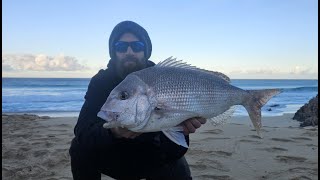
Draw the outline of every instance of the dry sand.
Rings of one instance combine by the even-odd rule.
[[[196,133],[190,135],[191,141],[190,147],[186,155],[194,179],[232,179],[236,180],[265,179],[318,179],[318,127],[299,128],[298,123],[292,120],[293,114],[287,114],[283,116],[273,117],[264,117],[262,121],[264,125],[262,131],[263,139],[258,138],[250,123],[248,117],[234,117],[230,123],[217,127],[210,125],[210,122],[198,129]],[[44,116],[40,117],[33,115],[6,115],[2,114],[2,178],[6,180],[17,179],[40,179],[55,180],[72,179],[70,167],[70,159],[68,151],[73,134],[73,129],[77,118],[73,117],[66,117],[52,118]],[[111,179],[103,175],[101,179]]]

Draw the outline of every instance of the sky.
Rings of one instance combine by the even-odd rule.
[[[171,56],[197,67],[204,69],[222,72],[232,79],[318,79],[318,0],[312,0],[178,0],[174,1],[170,0],[155,1],[145,0],[89,0],[27,0],[2,0],[2,77],[42,77],[90,78],[101,69],[105,69],[109,60],[108,40],[111,32],[115,25],[124,20],[130,20],[136,22],[146,29],[151,39],[153,48],[150,60],[157,63]]]

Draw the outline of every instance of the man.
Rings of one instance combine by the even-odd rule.
[[[101,173],[117,179],[139,179],[143,178],[152,179],[192,179],[188,165],[184,157],[187,149],[174,143],[165,136],[162,132],[140,133],[132,132],[126,129],[120,128],[107,129],[103,128],[104,120],[100,119],[97,114],[111,92],[129,73],[143,69],[154,65],[154,63],[148,60],[151,55],[152,47],[150,39],[146,30],[139,25],[131,21],[124,21],[115,26],[109,38],[109,53],[111,58],[109,62],[107,70],[100,70],[91,80],[86,94],[84,103],[74,130],[75,136],[73,140],[69,151],[71,158],[72,175],[74,179],[89,179],[87,180],[101,179]],[[206,119],[198,118],[192,118],[183,122],[184,132],[188,144],[189,140],[188,134],[192,133],[204,123]]]

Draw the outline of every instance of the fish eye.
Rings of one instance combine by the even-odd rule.
[[[153,109],[157,111],[158,110],[162,110],[158,107],[156,107]]]
[[[123,100],[124,100],[128,99],[129,95],[126,91],[122,91],[119,96],[120,99]]]

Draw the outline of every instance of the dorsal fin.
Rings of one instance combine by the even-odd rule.
[[[201,70],[213,75],[217,76],[221,78],[229,83],[231,82],[230,78],[226,75],[220,72],[215,71],[211,71],[202,69]]]
[[[192,69],[197,70],[198,68],[194,66],[190,66],[192,65],[186,63],[181,60],[176,60],[176,58],[173,59],[172,56],[168,58],[161,62],[156,65],[156,66],[163,67],[177,67],[181,68]]]
[[[220,72],[215,71],[211,71],[203,69],[201,69],[186,63],[181,60],[176,60],[176,58],[173,59],[172,56],[157,64],[156,66],[161,67],[173,67],[189,69],[200,71],[214,75],[221,78],[222,79],[230,83],[230,78],[224,74]]]

